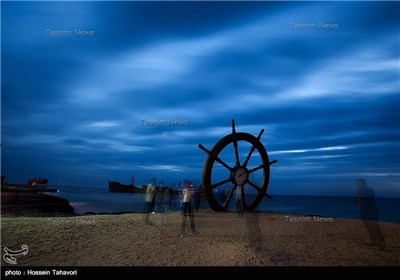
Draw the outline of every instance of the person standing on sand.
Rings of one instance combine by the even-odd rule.
[[[194,219],[192,211],[191,200],[192,192],[190,188],[190,184],[188,181],[185,185],[184,189],[182,190],[183,200],[182,198],[183,207],[182,218],[181,229],[182,235],[185,234],[186,229],[187,217],[189,217],[191,229],[192,233],[196,233]]]
[[[385,250],[385,243],[383,235],[378,222],[378,210],[376,206],[375,199],[375,194],[372,188],[368,187],[364,179],[356,179],[357,191],[357,205],[360,211],[360,215],[363,223],[367,231],[372,242],[371,245],[376,246],[382,251]]]
[[[171,187],[167,187],[167,190],[166,188],[164,197],[165,201],[165,208],[166,212],[171,212],[173,208],[172,206],[173,200],[173,195],[174,197],[173,191]]]
[[[155,187],[152,181],[147,187],[146,192],[145,200],[146,204],[146,210],[145,208],[146,213],[145,220],[146,223],[149,223],[149,215],[153,210],[154,212],[155,196]]]
[[[158,210],[160,217],[160,225],[166,225],[166,213],[168,209],[168,203],[167,199],[168,195],[168,188],[170,187],[167,187],[163,189],[160,189],[158,199],[160,201],[159,204],[159,210]]]
[[[242,197],[243,186],[242,185],[238,185],[236,191],[235,202],[237,210],[238,216],[243,216],[243,212]]]

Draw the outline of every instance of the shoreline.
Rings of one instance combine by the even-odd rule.
[[[363,266],[400,266],[400,225],[383,222],[379,222],[386,244],[386,249],[381,251],[377,246],[370,245],[370,239],[362,221],[347,219],[336,219],[322,222],[314,221],[310,222],[300,221],[302,216],[290,214],[247,212],[239,218],[235,212],[223,213],[202,209],[194,214],[196,233],[192,233],[187,222],[188,230],[184,235],[181,231],[182,216],[179,211],[148,215],[151,223],[145,224],[145,214],[136,213],[120,214],[83,215],[66,217],[2,217],[2,244],[12,249],[27,243],[30,253],[19,258],[18,265],[25,266]],[[300,219],[295,222],[289,222],[284,215]],[[2,260],[2,265],[9,265]]]

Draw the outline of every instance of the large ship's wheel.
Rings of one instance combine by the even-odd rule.
[[[260,140],[264,130],[263,128],[257,137],[247,133],[240,132],[236,132],[234,120],[232,120],[232,133],[219,140],[214,146],[211,151],[207,150],[203,145],[199,144],[199,148],[208,154],[204,164],[202,178],[202,185],[204,193],[211,208],[216,211],[224,211],[229,210],[229,206],[233,196],[236,195],[237,188],[241,188],[241,198],[240,202],[244,210],[250,211],[255,209],[265,196],[269,197],[266,193],[268,187],[270,175],[270,166],[278,161],[276,160],[270,161],[266,150]],[[241,145],[249,147],[249,152],[242,163],[239,152]],[[223,160],[223,156],[228,157],[227,154],[230,146],[234,151],[234,159],[231,158],[232,164],[230,165]],[[213,176],[213,169],[221,167],[226,170],[217,174],[226,173],[225,179],[221,179],[221,177]],[[259,185],[250,178],[257,173],[262,172],[258,175]],[[225,192],[220,189],[225,186]],[[250,160],[253,166],[249,166]]]

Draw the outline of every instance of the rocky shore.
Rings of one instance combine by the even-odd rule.
[[[13,186],[3,186],[1,193],[1,211],[2,215],[28,216],[37,215],[46,215],[50,214],[59,215],[74,215],[74,209],[70,204],[68,200],[52,195],[40,192],[47,190],[42,188],[38,190],[20,186]]]

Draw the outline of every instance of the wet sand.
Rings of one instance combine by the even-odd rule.
[[[24,244],[28,245],[29,253],[25,256],[18,256],[18,265],[27,266],[400,266],[400,225],[379,222],[386,244],[385,250],[381,250],[376,246],[371,245],[371,240],[362,222],[357,220],[311,217],[270,213],[245,213],[241,218],[235,213],[217,213],[210,210],[201,210],[194,213],[196,233],[191,233],[189,220],[187,233],[182,236],[181,229],[182,216],[180,212],[150,215],[150,224],[144,223],[144,214],[100,215],[93,215],[70,217],[1,217],[1,237],[2,247],[17,250]],[[2,258],[2,265],[8,265]],[[166,223],[161,225],[163,218]]]

